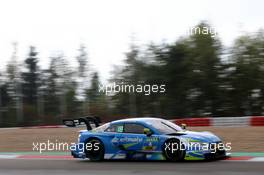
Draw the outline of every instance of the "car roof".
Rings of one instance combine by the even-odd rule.
[[[140,117],[138,118],[131,118],[123,119],[110,122],[113,124],[116,123],[134,122],[144,122],[156,120],[164,120],[160,118],[146,117]]]

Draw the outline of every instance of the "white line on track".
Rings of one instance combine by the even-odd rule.
[[[0,155],[0,159],[14,159],[18,157],[18,155]]]
[[[248,161],[260,162],[264,162],[264,157],[255,157],[249,160]]]

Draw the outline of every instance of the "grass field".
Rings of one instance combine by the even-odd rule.
[[[39,142],[45,142],[45,143],[49,140],[53,142],[68,142],[66,143],[76,142],[78,135],[78,131],[82,128],[50,128],[46,129],[0,129],[0,152],[11,152],[28,151],[32,151],[33,147],[33,143]],[[224,140],[224,142],[231,142],[232,151],[237,152],[264,152],[264,127],[189,127],[188,130],[201,131],[210,131],[214,133]]]

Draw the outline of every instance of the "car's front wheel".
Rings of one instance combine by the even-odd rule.
[[[177,139],[173,138],[171,139],[170,139],[166,141],[165,142],[162,149],[163,149],[163,155],[165,156],[166,160],[176,162],[176,161],[180,161],[184,160],[185,154],[185,150],[183,145],[181,145],[181,142]]]
[[[98,139],[94,138],[89,140],[85,143],[85,149],[86,157],[90,159],[92,161],[102,161],[104,158],[104,151],[105,153],[104,144]]]

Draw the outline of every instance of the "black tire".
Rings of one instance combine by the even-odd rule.
[[[104,144],[99,139],[93,138],[91,139],[89,139],[85,144],[85,149],[86,157],[90,159],[92,161],[100,161],[104,160],[104,152],[105,154]],[[89,151],[86,146],[88,144],[92,144],[93,145],[91,150],[90,148]],[[99,147],[95,147],[94,145],[95,144]],[[99,148],[99,149],[96,148],[100,147]]]
[[[174,139],[169,139],[166,141],[165,142],[162,149],[163,153],[163,154],[165,157],[167,161],[177,162],[179,161],[183,161],[185,156],[185,151],[183,148],[181,151],[180,146],[181,142],[177,139],[173,138]],[[177,150],[172,151],[171,146],[173,144],[174,144],[178,146],[178,147],[173,147]],[[168,144],[170,148],[166,147],[166,144],[168,147]],[[177,149],[175,148],[179,148]]]

